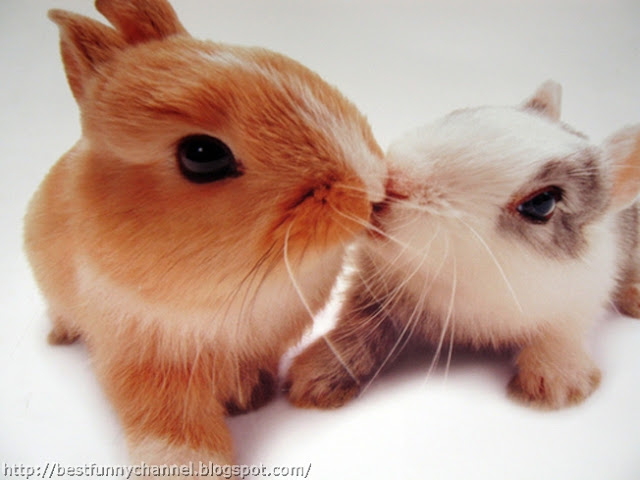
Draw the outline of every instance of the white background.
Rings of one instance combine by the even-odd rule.
[[[264,46],[287,54],[315,70],[349,96],[368,117],[382,148],[404,131],[460,107],[488,104],[517,104],[549,77],[564,84],[563,119],[598,141],[626,123],[640,122],[640,2],[634,1],[407,1],[180,0],[174,3],[183,23],[196,36],[232,43]],[[230,420],[239,463],[273,466],[312,465],[308,479],[533,479],[628,480],[640,478],[640,321],[603,314],[591,341],[594,357],[604,373],[601,387],[584,405],[556,412],[541,412],[514,404],[506,397],[505,386],[513,371],[508,357],[455,353],[447,378],[442,367],[424,383],[431,353],[412,355],[376,381],[359,400],[340,410],[328,412],[295,410],[281,397],[259,411]],[[52,347],[45,343],[48,327],[45,310],[21,250],[21,225],[26,203],[52,163],[79,138],[78,113],[65,81],[58,51],[56,27],[45,18],[47,8],[60,7],[88,14],[93,8],[89,0],[1,0],[0,5],[0,217],[0,463],[42,465],[49,460],[69,465],[128,463],[119,424],[93,376],[84,346]]]

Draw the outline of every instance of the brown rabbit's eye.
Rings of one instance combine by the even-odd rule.
[[[552,216],[558,203],[562,198],[562,193],[560,189],[556,187],[550,187],[534,193],[517,206],[518,213],[526,219],[535,223],[546,223]]]
[[[189,180],[196,183],[203,183],[212,182],[226,178],[239,176],[241,172],[231,150],[225,143],[218,139],[207,135],[194,135],[183,138],[179,143],[177,149],[177,157],[181,173]]]

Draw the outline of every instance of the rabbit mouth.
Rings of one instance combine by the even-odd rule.
[[[387,239],[387,235],[385,229],[385,220],[392,208],[394,201],[393,197],[388,195],[383,201],[372,204],[372,209],[367,232],[370,237],[379,240]]]
[[[367,235],[372,238],[377,240],[381,240],[387,237],[384,232],[381,216],[382,217],[385,211],[388,211],[389,207],[388,203],[385,201],[373,204],[372,212],[367,230]]]
[[[368,235],[374,239],[381,240],[388,238],[385,226],[385,220],[391,213],[397,204],[401,204],[409,199],[409,196],[393,189],[392,186],[392,182],[387,182],[385,196],[383,200],[372,204],[372,211],[369,222]]]

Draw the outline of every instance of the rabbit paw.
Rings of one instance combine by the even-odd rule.
[[[321,408],[325,409],[338,408],[357,396],[360,390],[360,384],[345,368],[328,347],[324,339],[319,339],[294,359],[288,373],[284,388],[291,403],[297,407],[306,408]]]
[[[236,415],[260,408],[265,405],[275,396],[277,383],[277,375],[265,369],[258,369],[255,374],[244,376],[243,374],[242,383],[238,386],[238,390],[224,402],[226,410],[229,415]]]
[[[206,477],[236,479],[237,477],[230,475],[231,458],[227,455],[217,452],[196,449],[182,443],[159,438],[148,437],[141,439],[136,439],[130,442],[131,456],[134,463],[149,467],[140,471],[140,477],[145,480],[158,479],[158,473],[153,470],[164,465],[170,465],[174,467],[166,472],[161,478],[176,479]],[[214,470],[214,466],[218,467],[218,471]]]
[[[640,284],[634,283],[636,284],[630,284],[624,287],[618,294],[615,302],[618,310],[625,315],[636,318],[640,318]]]
[[[80,337],[80,333],[67,325],[62,317],[56,316],[53,321],[53,326],[47,337],[47,340],[50,345],[68,345],[73,343]]]
[[[510,396],[525,403],[542,408],[555,409],[580,403],[598,387],[601,379],[601,372],[595,365],[580,371],[576,371],[571,374],[562,373],[556,368],[534,370],[522,369],[513,377],[508,386]]]

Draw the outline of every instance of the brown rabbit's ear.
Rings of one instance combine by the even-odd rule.
[[[163,38],[176,34],[186,33],[175,12],[171,5],[166,0],[96,0],[95,4],[98,11],[104,15],[122,34],[129,45]]]
[[[534,95],[523,103],[523,108],[536,111],[536,112],[556,121],[560,119],[562,90],[561,85],[556,82],[551,80],[548,80],[539,86]]]
[[[127,46],[122,37],[113,29],[95,20],[79,15],[61,10],[51,10],[48,14],[49,18],[60,27],[60,41],[62,58],[70,87],[75,98],[79,102],[83,97],[84,86],[86,82],[94,73],[99,65],[108,60],[118,51]]]
[[[637,198],[640,192],[640,124],[625,128],[617,132],[613,135],[605,142],[604,149],[607,159],[613,166],[613,186],[611,204],[611,208],[615,210],[620,210],[631,205]]]

